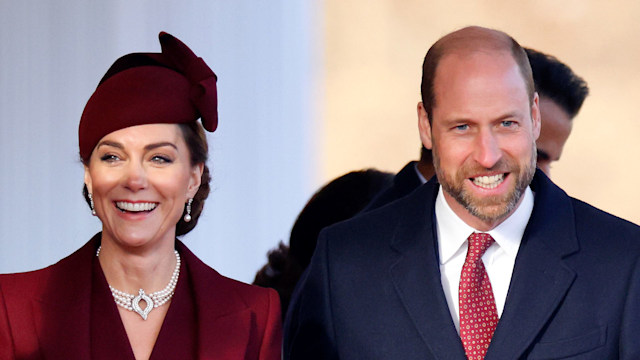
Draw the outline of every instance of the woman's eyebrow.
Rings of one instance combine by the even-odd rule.
[[[176,145],[170,142],[161,142],[157,143],[153,143],[145,146],[145,148],[144,148],[146,151],[161,147],[165,146],[169,146],[174,148],[174,149],[178,150]]]
[[[121,149],[125,148],[124,147],[123,145],[117,142],[106,140],[99,143],[96,148],[98,148],[102,146],[110,146],[115,147]]]

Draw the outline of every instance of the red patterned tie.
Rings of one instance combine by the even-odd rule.
[[[487,233],[473,233],[468,239],[469,246],[462,272],[459,287],[460,334],[465,350],[468,359],[483,360],[488,348],[498,321],[496,307],[491,284],[483,263],[481,257],[495,240]]]

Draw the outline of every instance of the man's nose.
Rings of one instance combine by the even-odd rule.
[[[491,130],[486,129],[481,131],[478,135],[474,153],[476,162],[483,167],[488,169],[491,168],[498,163],[502,156],[502,151],[500,148],[498,140]]]

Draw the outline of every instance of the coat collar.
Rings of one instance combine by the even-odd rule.
[[[394,204],[394,209],[401,212],[402,216],[397,226],[390,246],[395,250],[395,261],[390,268],[391,278],[405,309],[412,319],[414,324],[426,345],[435,356],[440,359],[465,359],[465,353],[449,312],[445,296],[441,284],[435,225],[434,204],[438,189],[438,182],[431,180],[407,198],[402,199]]]
[[[525,231],[517,257],[504,310],[486,357],[488,359],[519,358],[533,342],[540,331],[564,298],[577,274],[565,263],[564,258],[580,250],[575,227],[575,220],[572,203],[568,195],[549,180],[541,171],[537,171],[531,186],[535,194],[534,208],[529,222]]]
[[[572,204],[569,197],[538,170],[531,185],[535,195],[535,205],[517,256],[511,283],[504,310],[485,359],[518,358],[533,342],[536,336],[563,299],[575,277],[575,273],[565,264],[563,259],[579,250],[575,228]],[[396,291],[424,341],[437,358],[465,358],[461,342],[453,324],[441,284],[434,210],[434,204],[439,184],[433,179],[408,197],[397,202],[393,209],[400,212],[402,216],[396,227],[391,244],[397,258],[390,270]]]
[[[92,261],[100,241],[102,234],[98,233],[80,249],[52,266],[46,288],[40,297],[34,300],[34,314],[39,342],[44,354],[53,358],[59,359],[90,358],[90,314],[92,274]]]
[[[80,249],[53,266],[47,287],[39,297],[35,299],[33,305],[38,339],[44,354],[58,359],[90,358],[90,314],[92,278],[91,270],[93,259],[102,235],[98,233]],[[176,246],[189,272],[196,306],[199,352],[199,358],[243,358],[249,341],[252,317],[250,308],[230,285],[233,281],[225,278],[202,262],[182,242],[177,241]]]
[[[178,241],[177,247],[189,269],[198,318],[198,346],[199,358],[235,358],[240,359],[245,358],[245,353],[248,347],[252,325],[252,311],[231,285],[233,281],[224,277],[197,258],[182,242]]]

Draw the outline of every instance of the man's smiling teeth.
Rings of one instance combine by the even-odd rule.
[[[504,179],[504,174],[497,174],[499,175],[487,176],[482,176],[474,178],[472,178],[473,183],[478,186],[483,188],[492,189],[498,186]]]
[[[156,203],[136,203],[126,202],[120,201],[122,202],[116,202],[116,205],[120,210],[125,211],[133,212],[150,211],[154,209],[157,205]]]

